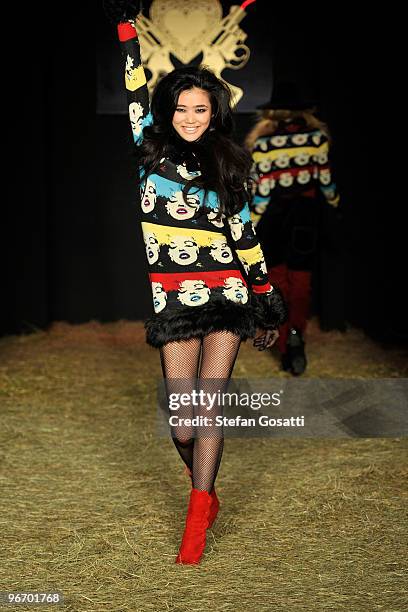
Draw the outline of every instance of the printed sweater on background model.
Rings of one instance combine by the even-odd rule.
[[[229,218],[215,219],[218,208],[217,194],[209,190],[205,203],[203,190],[192,189],[187,196],[187,204],[182,194],[183,186],[199,172],[188,172],[185,163],[174,164],[171,159],[163,158],[158,168],[147,177],[141,168],[141,203],[142,229],[145,243],[155,316],[171,311],[184,312],[210,303],[246,305],[250,300],[250,293],[268,294],[273,291],[268,279],[262,251],[251,222],[248,204],[237,214]],[[143,129],[152,123],[146,79],[141,62],[139,44],[135,27],[128,22],[119,24],[118,29],[124,66],[125,80],[131,125],[135,143],[141,144],[143,136]],[[240,263],[246,271],[246,275],[241,272]]]
[[[252,152],[253,163],[252,176],[254,183],[254,195],[251,207],[251,218],[256,224],[268,206],[281,198],[299,195],[315,196],[316,187],[320,189],[329,205],[337,207],[339,199],[336,185],[333,180],[329,160],[329,146],[327,137],[321,130],[304,125],[292,123],[268,136],[259,137],[255,142]]]

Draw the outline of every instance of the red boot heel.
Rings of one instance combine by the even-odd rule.
[[[181,564],[198,564],[204,551],[206,543],[206,529],[208,528],[211,503],[211,496],[207,491],[203,491],[193,488],[191,491],[184,532],[180,548],[175,562]]]
[[[220,504],[214,487],[210,494],[211,500],[212,500],[210,509],[209,522],[208,528],[211,528],[218,514]]]

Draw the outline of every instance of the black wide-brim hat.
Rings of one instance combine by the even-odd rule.
[[[313,108],[316,104],[315,100],[305,98],[301,95],[299,87],[294,82],[277,82],[273,87],[271,99],[267,102],[261,104],[256,107],[258,109],[271,109],[294,110],[303,110]]]

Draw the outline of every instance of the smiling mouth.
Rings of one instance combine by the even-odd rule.
[[[187,212],[188,211],[184,208],[179,207],[181,208],[176,209],[176,212],[179,214],[186,214]]]
[[[199,295],[195,294],[193,295],[192,295],[190,299],[195,302],[196,301],[198,301],[202,298]]]
[[[229,253],[227,251],[223,251],[225,252],[222,252],[222,257],[225,258],[229,257]]]
[[[182,259],[186,259],[190,257],[190,255],[188,253],[184,252],[182,253],[180,253],[180,258]]]
[[[192,127],[182,126],[182,129],[188,133],[194,133],[200,128],[198,127]]]
[[[242,299],[244,297],[242,293],[241,292],[237,292],[236,295],[237,298]]]

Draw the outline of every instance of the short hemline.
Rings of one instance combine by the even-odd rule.
[[[171,311],[158,313],[149,318],[145,323],[146,335],[146,343],[158,349],[169,342],[187,340],[193,337],[201,337],[216,331],[229,331],[240,336],[242,341],[255,337],[258,328],[265,329],[275,329],[287,319],[287,310],[280,291],[276,287],[270,295],[252,293],[248,302],[244,304],[215,300],[204,305],[195,307],[186,307]]]
[[[154,315],[145,322],[146,336],[146,342],[157,349],[169,342],[187,340],[194,337],[203,337],[211,332],[222,331],[229,331],[240,336],[242,341],[255,336],[257,328],[253,309],[250,304],[239,304],[212,303],[197,307],[189,307],[166,313],[159,313]]]

